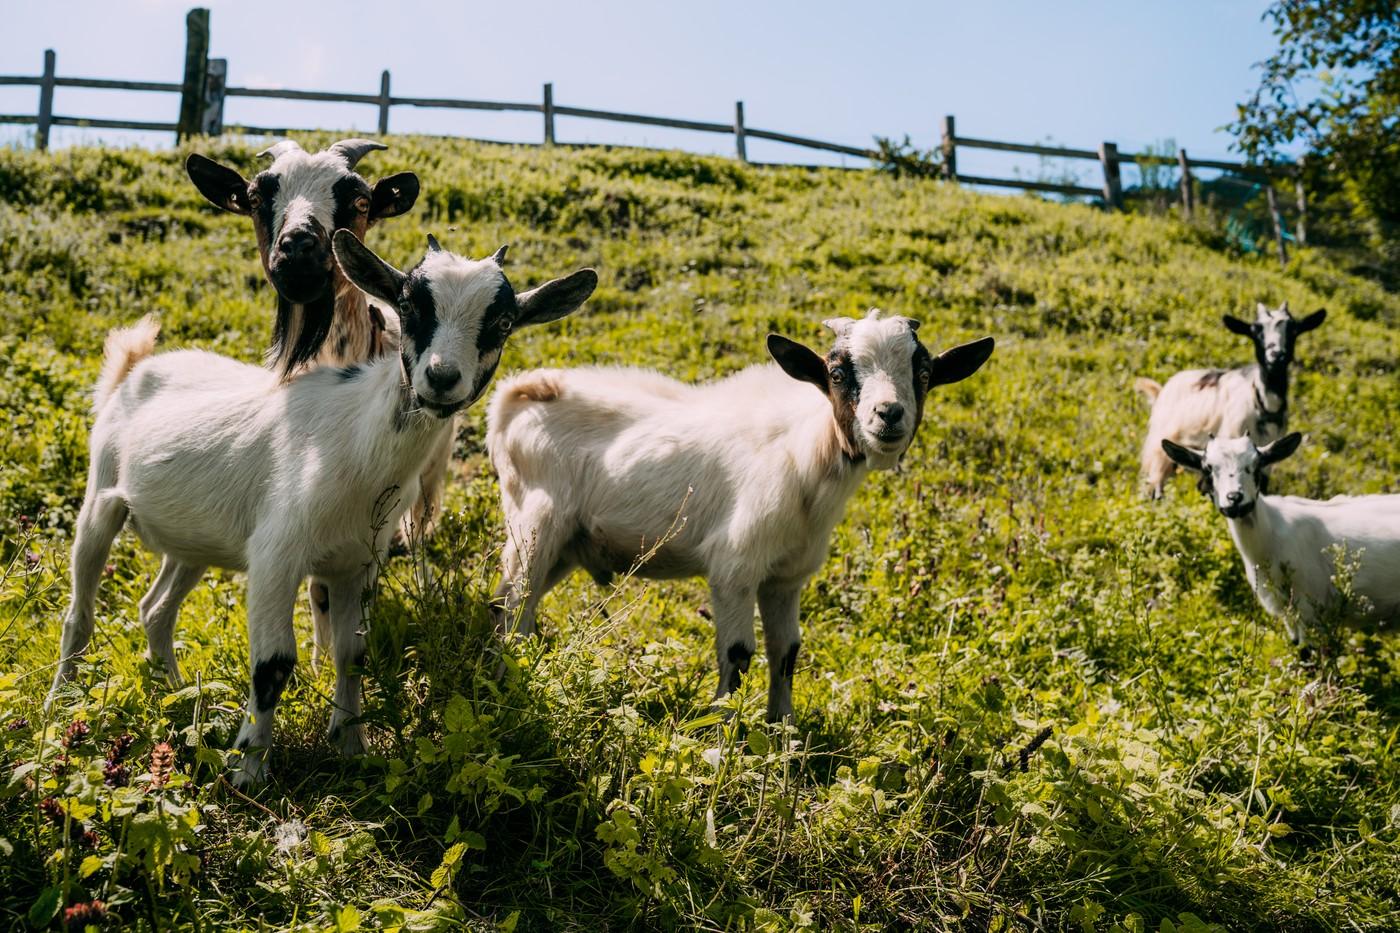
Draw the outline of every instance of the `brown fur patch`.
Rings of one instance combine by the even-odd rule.
[[[516,378],[510,385],[510,397],[515,400],[537,402],[553,402],[562,396],[562,389],[558,382],[551,374],[535,373]]]
[[[1217,387],[1225,372],[1224,370],[1210,370],[1205,373],[1199,378],[1195,384],[1196,390],[1203,390]]]

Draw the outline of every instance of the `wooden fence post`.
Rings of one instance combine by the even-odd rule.
[[[389,111],[391,103],[390,90],[391,77],[389,70],[383,70],[381,76],[380,91],[378,101],[378,133],[381,137],[389,133]]]
[[[1274,235],[1281,264],[1286,265],[1288,261],[1288,255],[1286,243],[1284,237],[1283,223],[1273,182],[1270,178],[1266,183],[1266,192],[1267,202],[1273,223]]]
[[[49,143],[50,129],[52,121],[52,106],[55,77],[56,56],[54,50],[50,49],[44,52],[44,69],[40,85],[39,106],[36,124],[35,145],[38,150],[47,150]]]
[[[1307,205],[1303,178],[1305,157],[1300,159],[1294,173],[1294,181],[1296,204],[1298,215],[1296,225],[1296,241],[1300,247],[1306,245],[1306,227]]]
[[[552,83],[544,83],[543,88],[543,119],[544,145],[551,146],[555,144],[555,130],[554,123],[555,115],[552,88]]]
[[[1120,210],[1122,205],[1121,177],[1116,143],[1104,141],[1100,145],[1098,151],[1104,174],[1103,189],[1103,195],[1106,205],[1112,210]]]
[[[737,156],[740,161],[747,163],[746,142],[746,134],[744,116],[744,106],[742,101],[737,101],[735,105],[735,113],[734,130]]]
[[[177,142],[199,133],[204,100],[204,86],[208,66],[207,61],[209,45],[209,10],[205,8],[196,8],[189,11],[186,18],[187,32],[185,62],[179,116],[177,123]]]
[[[1180,172],[1180,197],[1182,214],[1184,219],[1190,219],[1194,209],[1194,186],[1190,168],[1190,162],[1185,149],[1179,149],[1177,155]]]
[[[955,119],[953,115],[944,115],[941,144],[942,156],[942,175],[945,180],[957,181],[957,169]]]
[[[200,133],[207,136],[220,136],[223,131],[223,117],[227,71],[227,59],[208,59],[208,62],[201,110]]]

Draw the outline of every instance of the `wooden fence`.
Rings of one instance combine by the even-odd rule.
[[[743,101],[736,102],[733,123],[686,120],[567,106],[555,103],[552,84],[544,84],[541,103],[392,96],[390,72],[382,71],[378,94],[368,94],[229,86],[227,59],[209,58],[209,11],[201,8],[188,12],[184,74],[181,82],[129,81],[57,76],[55,51],[46,49],[41,76],[0,76],[0,86],[28,85],[40,88],[37,115],[0,114],[0,123],[34,125],[36,148],[47,149],[53,126],[125,129],[176,133],[176,141],[198,135],[217,135],[227,132],[281,136],[310,129],[225,124],[224,101],[240,97],[361,104],[378,108],[378,134],[389,134],[391,108],[400,107],[539,113],[543,119],[542,145],[575,145],[556,141],[555,120],[560,116],[733,135],[737,158],[748,163],[747,139],[762,139],[881,163],[883,154],[873,149],[828,142],[746,125]],[[1121,153],[1114,142],[1101,142],[1096,150],[996,141],[956,135],[953,115],[943,118],[940,177],[960,183],[1098,198],[1110,209],[1122,209],[1123,199],[1120,167],[1124,162],[1140,166],[1172,163],[1172,158],[1146,153]],[[1098,161],[1102,170],[1102,187],[1023,179],[974,176],[957,172],[958,149],[979,149],[1063,159]],[[54,89],[62,87],[180,94],[177,122],[171,123],[58,115],[53,110]],[[1173,159],[1180,171],[1180,207],[1188,217],[1195,205],[1192,168],[1205,168],[1259,177],[1267,192],[1281,256],[1286,256],[1282,223],[1274,181],[1293,180],[1298,214],[1295,239],[1305,241],[1306,200],[1298,166],[1291,164],[1253,165],[1243,163],[1189,158],[1183,149]]]

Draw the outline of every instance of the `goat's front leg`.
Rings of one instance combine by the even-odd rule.
[[[769,670],[769,688],[767,718],[769,722],[789,721],[793,716],[792,693],[793,678],[801,643],[799,619],[800,584],[782,583],[770,583],[761,586],[758,592],[758,603],[763,625],[764,640]]]
[[[247,619],[250,656],[251,685],[244,723],[234,744],[239,755],[233,781],[241,787],[259,783],[265,778],[267,757],[271,746],[276,706],[296,665],[296,645],[292,621],[301,575],[289,570],[295,564],[279,555],[250,563],[248,575]]]
[[[362,713],[362,671],[366,656],[366,623],[363,610],[363,594],[373,583],[375,574],[372,568],[365,572],[350,574],[330,580],[330,648],[336,670],[336,684],[329,730],[329,741],[345,755],[363,754],[367,746],[364,726],[357,721]]]
[[[308,602],[313,622],[313,636],[312,659],[313,669],[318,670],[324,656],[331,652],[331,622],[330,618],[331,602],[328,582],[318,577],[313,577],[307,587]]]
[[[718,584],[712,581],[710,585],[711,598],[716,634],[716,651],[719,679],[715,700],[722,700],[738,689],[756,648],[754,629],[754,611],[755,593],[753,589],[742,586]]]

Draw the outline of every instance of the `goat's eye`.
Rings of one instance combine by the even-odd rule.
[[[922,368],[919,373],[919,380],[921,385],[928,386],[931,376],[930,371],[926,368]]]
[[[840,368],[830,370],[829,376],[830,380],[833,384],[840,384],[844,382],[844,373]]]
[[[510,332],[513,326],[513,321],[509,318],[501,318],[498,324],[499,329],[501,333],[505,334]]]
[[[370,206],[370,202],[369,198],[362,195],[356,198],[354,204],[355,208],[359,213],[364,214],[368,213]]]
[[[251,209],[257,209],[263,204],[262,197],[256,189],[250,189],[246,195],[246,202]]]

